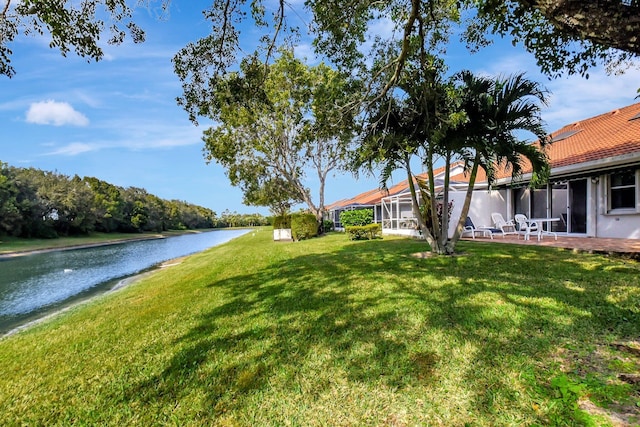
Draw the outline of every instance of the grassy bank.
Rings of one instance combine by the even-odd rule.
[[[261,231],[191,257],[140,282],[0,342],[0,409],[5,424],[206,425],[381,425],[608,425],[606,410],[637,426],[640,409],[640,387],[627,380],[640,370],[640,358],[632,351],[640,335],[640,265],[632,262],[553,249],[467,242],[461,243],[462,257],[416,259],[410,254],[424,250],[424,243],[401,239],[353,243],[340,234],[298,243],[272,243],[268,231]]]
[[[37,251],[41,250],[56,249],[88,245],[104,244],[129,240],[145,239],[172,236],[192,232],[200,232],[209,230],[177,230],[158,233],[102,233],[96,232],[86,236],[82,236],[64,237],[52,239],[30,239],[11,237],[0,237],[0,255],[14,253]]]

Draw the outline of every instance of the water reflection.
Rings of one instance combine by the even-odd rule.
[[[157,240],[148,240],[91,248],[43,253],[0,260],[0,332],[4,332],[20,323],[59,307],[72,300],[108,289],[120,279],[140,272],[167,260],[191,254],[223,243],[248,232],[250,230],[216,230],[216,231],[185,235]]]

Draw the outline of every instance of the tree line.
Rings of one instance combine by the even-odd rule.
[[[244,226],[265,225],[269,221],[260,214],[240,214],[226,210],[219,216],[211,209],[178,200],[164,200],[138,187],[119,187],[94,177],[67,176],[56,172],[43,171],[35,168],[19,168],[0,162],[0,235],[33,238],[54,238],[60,236],[81,235],[93,232],[120,232],[129,233]]]

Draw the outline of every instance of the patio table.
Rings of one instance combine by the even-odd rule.
[[[560,221],[560,218],[531,218],[526,221],[530,224],[528,225],[536,224],[537,228],[537,234],[538,240],[542,239],[543,235],[553,235],[557,241],[557,233],[550,231],[551,227],[551,222]],[[543,228],[543,223],[547,222],[547,228],[545,231]]]

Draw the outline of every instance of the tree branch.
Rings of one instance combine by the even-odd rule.
[[[404,30],[401,50],[396,61],[396,67],[394,73],[389,81],[385,85],[380,96],[384,96],[395,84],[399,79],[409,52],[410,42],[410,37],[413,31],[413,27],[420,11],[421,0],[411,0],[412,8],[407,22],[404,27]]]
[[[628,1],[616,0],[603,1],[599,0],[586,1],[582,0],[516,0],[523,6],[537,9],[548,19],[551,24],[559,30],[580,39],[585,39],[600,45],[613,48],[640,55],[640,3],[635,0]]]
[[[8,11],[9,7],[11,3],[11,0],[6,0],[6,4],[1,14],[4,20],[5,17],[6,19],[6,15]]]

